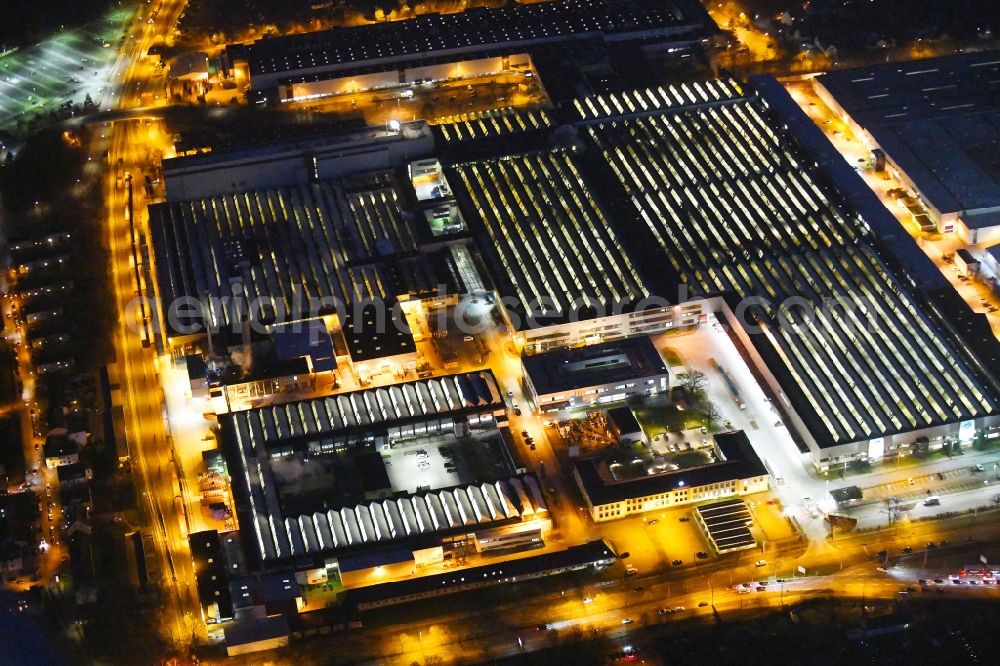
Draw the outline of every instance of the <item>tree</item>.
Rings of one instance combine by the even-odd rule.
[[[705,424],[707,428],[712,429],[713,425],[718,423],[721,416],[715,404],[709,401],[706,401],[703,407],[703,411],[705,416]]]
[[[901,505],[897,497],[892,497],[886,500],[886,506],[885,510],[888,515],[888,522],[890,527],[896,524],[896,523],[905,510],[905,506]]]
[[[681,377],[681,385],[687,394],[692,400],[699,396],[704,392],[705,384],[705,375],[702,371],[696,370],[690,370]]]

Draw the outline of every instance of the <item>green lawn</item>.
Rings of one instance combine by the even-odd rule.
[[[684,365],[682,360],[675,350],[669,348],[664,348],[660,350],[663,357],[669,366],[675,367]]]
[[[675,432],[686,429],[698,427],[704,424],[704,415],[698,410],[681,410],[675,404],[659,407],[639,407],[634,409],[634,414],[647,436],[651,438],[665,431]]]

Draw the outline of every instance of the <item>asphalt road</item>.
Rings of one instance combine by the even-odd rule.
[[[197,598],[192,563],[181,516],[177,515],[174,501],[177,485],[170,442],[164,425],[162,393],[154,365],[154,352],[143,344],[139,332],[142,325],[133,301],[138,289],[133,262],[133,240],[144,222],[145,208],[140,175],[152,158],[148,128],[140,119],[113,122],[104,139],[95,145],[94,154],[100,155],[107,149],[109,166],[105,188],[108,207],[108,233],[114,294],[119,315],[115,335],[115,352],[121,375],[128,444],[146,521],[143,529],[152,533],[159,556],[164,587],[167,591],[165,622],[176,640],[183,643],[200,624],[200,609]],[[120,56],[116,69],[120,83],[117,106],[123,110],[138,107],[163,85],[156,69],[143,55],[155,36],[169,33],[186,3],[182,0],[165,0],[152,24],[141,14],[131,32],[137,37],[127,43]],[[132,229],[127,215],[128,188],[118,181],[121,170],[134,176],[133,209],[136,213],[136,230]]]
[[[614,577],[574,586],[568,578],[552,578],[545,584],[550,592],[512,592],[506,600],[477,604],[475,593],[362,614],[365,629],[298,641],[282,651],[267,654],[269,663],[303,665],[323,663],[405,665],[437,655],[446,661],[459,658],[480,660],[545,648],[570,635],[601,630],[621,644],[630,641],[637,631],[649,626],[692,619],[712,621],[749,608],[776,608],[809,598],[833,596],[860,600],[903,600],[911,595],[942,594],[963,597],[1000,598],[1000,586],[944,583],[922,587],[917,580],[944,579],[983,554],[992,560],[1000,556],[1000,547],[988,545],[1000,537],[1000,516],[992,515],[987,519],[967,517],[849,535],[828,543],[810,543],[803,553],[791,555],[775,572],[772,566],[754,567],[753,556],[733,557],[705,567],[634,578]],[[259,664],[260,654],[230,659],[226,663]],[[880,572],[885,563],[874,556],[882,549],[888,550],[888,569]],[[932,540],[937,544],[946,540],[951,543],[925,551],[922,546]],[[745,594],[731,588],[754,583]],[[685,609],[661,615],[658,609]],[[758,591],[756,582],[767,581],[764,591]],[[914,548],[911,554],[901,552],[906,547]],[[798,566],[805,567],[806,575],[798,573]],[[901,594],[909,586],[914,591]]]

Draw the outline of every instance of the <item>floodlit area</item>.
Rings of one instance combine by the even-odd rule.
[[[176,466],[179,478],[184,479],[179,488],[175,488],[175,497],[183,508],[178,517],[183,526],[182,535],[209,529],[228,531],[236,528],[235,509],[228,481],[228,474],[219,475],[216,480],[207,478],[210,467],[207,463],[213,452],[221,456],[215,433],[217,422],[210,414],[213,410],[206,399],[192,395],[187,370],[183,362],[175,364],[168,355],[157,358],[165,401],[165,418],[173,444],[173,460],[170,460],[170,449],[162,448],[158,465]],[[225,512],[220,506],[214,513],[210,507],[213,501],[226,505]]]
[[[782,56],[782,49],[776,37],[756,26],[751,18],[746,12],[746,7],[740,2],[733,0],[707,0],[704,4],[711,17],[723,31],[731,32],[738,43],[735,50],[731,47],[724,57],[732,60],[733,64],[742,64],[743,60],[752,62],[774,60]]]
[[[292,330],[244,332],[220,305],[208,315],[234,331],[195,341],[165,329],[158,366],[176,460],[165,446],[154,464],[177,467],[182,482],[172,492],[186,515],[184,530],[235,529],[238,508],[241,534],[255,568],[300,568],[319,604],[331,603],[334,592],[438,573],[463,575],[462,567],[498,563],[606,537],[623,561],[601,575],[641,594],[645,583],[624,583],[631,576],[692,571],[732,578],[740,568],[791,573],[809,540],[826,550],[830,512],[852,516],[866,529],[884,522],[885,498],[901,498],[913,518],[985,502],[997,477],[995,454],[968,451],[964,460],[935,460],[906,480],[909,440],[893,456],[863,443],[981,419],[984,424],[997,405],[964,351],[957,349],[871,242],[868,231],[761,92],[727,80],[586,97],[558,112],[577,135],[564,147],[552,148],[553,111],[509,109],[456,115],[430,128],[398,127],[393,142],[428,140],[424,147],[360,175],[325,177],[239,186],[150,207],[150,236],[160,297],[233,296],[235,286],[292,308],[303,293],[349,304],[367,300],[400,303],[409,331],[365,329],[368,314],[307,313],[322,344],[302,346]],[[635,374],[546,390],[524,356],[582,346],[601,353],[573,360],[590,379],[624,366],[629,345],[642,341],[654,361]],[[698,508],[722,500],[741,524],[729,553],[723,533],[708,538]],[[838,507],[829,491],[854,483],[866,490],[869,503]],[[745,321],[761,331],[747,334],[731,314],[743,300],[751,302]],[[654,293],[671,299],[646,311],[629,308]],[[541,305],[540,322],[514,321]],[[197,373],[197,365],[225,367],[226,373]],[[624,309],[608,316],[593,313],[611,303]],[[971,471],[967,460],[981,460],[985,471]],[[854,307],[824,310],[831,300]],[[828,459],[838,445],[846,459]]]
[[[890,170],[876,171],[871,149],[864,139],[855,133],[851,125],[838,116],[816,92],[811,79],[787,81],[785,87],[800,107],[816,124],[835,148],[856,171],[907,232],[916,239],[918,245],[934,263],[973,311],[985,314],[996,335],[1000,338],[1000,293],[981,280],[970,276],[966,270],[955,264],[955,252],[968,245],[954,231],[946,233],[936,227],[924,229],[917,222],[916,214],[926,215],[926,210],[905,206],[903,201],[916,195]]]
[[[713,315],[709,315],[707,325],[687,334],[671,334],[654,336],[653,340],[665,357],[676,359],[681,365],[673,366],[671,371],[680,374],[696,371],[704,373],[706,399],[718,410],[718,420],[722,429],[739,429],[745,432],[759,457],[772,475],[772,492],[812,537],[822,535],[824,528],[803,498],[823,498],[827,491],[827,482],[810,472],[812,467],[808,454],[800,451],[780,415],[754,377],[739,351]],[[698,428],[691,428],[684,431],[666,434],[651,442],[654,447],[674,444],[675,449],[686,450],[685,444],[695,446],[708,437]],[[720,369],[727,374],[729,381],[723,378]]]
[[[845,212],[828,188],[822,186],[793,141],[770,123],[756,100],[745,99],[700,110],[696,113],[678,112],[589,127],[590,134],[657,242],[666,261],[687,282],[708,293],[735,291],[757,329],[754,345],[771,372],[789,386],[787,396],[819,450],[885,436],[980,417],[994,412],[996,403],[968,360],[924,311],[863,238],[859,220]],[[820,468],[837,467],[839,458],[813,451]],[[662,188],[663,179],[672,184],[670,191]]]
[[[482,436],[459,438],[449,435],[408,440],[384,446],[380,452],[393,488],[398,491],[415,492],[421,488],[443,488],[471,483],[480,478],[508,476],[515,472],[503,450],[504,444],[498,432]]]
[[[19,121],[27,121],[36,115],[58,110],[64,104],[83,104],[88,96],[99,107],[104,107],[113,93],[111,81],[124,33],[132,16],[132,8],[120,7],[108,13],[105,18],[77,29],[61,31],[38,45],[0,56],[0,129],[15,130]]]
[[[548,100],[534,77],[520,72],[503,72],[483,76],[465,77],[459,79],[375,89],[346,91],[282,105],[290,112],[310,112],[362,117],[369,126],[385,125],[393,121],[402,122],[424,119],[436,124],[489,114],[499,105],[524,109],[546,104]],[[232,91],[222,90],[223,97],[231,95]]]

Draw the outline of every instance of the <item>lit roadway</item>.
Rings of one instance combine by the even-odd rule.
[[[20,300],[16,294],[5,294],[0,307],[0,315],[3,319],[3,334],[16,356],[18,369],[17,377],[22,383],[22,390],[16,402],[0,407],[0,418],[10,415],[20,420],[24,458],[26,466],[25,484],[38,494],[40,501],[40,524],[39,537],[48,544],[47,550],[39,556],[38,581],[30,582],[25,578],[18,579],[17,586],[23,590],[33,585],[44,586],[49,582],[58,567],[62,554],[59,543],[59,526],[62,519],[60,503],[58,497],[58,481],[55,471],[45,467],[42,446],[45,438],[36,433],[36,418],[41,419],[40,411],[35,400],[35,375],[28,347],[25,343],[23,313]],[[6,492],[18,492],[19,488],[11,487]]]
[[[153,348],[144,348],[139,333],[142,323],[134,302],[137,286],[133,261],[132,230],[126,215],[128,189],[118,184],[119,170],[127,172],[133,176],[137,235],[144,215],[142,168],[149,163],[157,146],[150,145],[157,136],[157,130],[137,120],[114,122],[102,141],[96,141],[95,155],[108,151],[109,167],[106,184],[109,220],[108,232],[114,293],[119,313],[115,338],[115,350],[120,374],[129,449],[148,524],[144,528],[153,534],[161,563],[170,632],[177,641],[184,641],[191,633],[191,623],[200,618],[190,555],[181,521],[174,508],[176,480],[171,449],[163,421],[163,400],[154,365]],[[148,23],[148,4],[141,12],[120,56],[117,69],[121,78],[121,93],[117,98],[117,106],[127,109],[142,105],[156,95],[163,82],[156,79],[157,70],[142,56],[155,36],[168,34],[186,4],[180,0],[165,0],[152,24]]]
[[[448,660],[484,660],[549,647],[573,631],[603,631],[620,644],[636,642],[634,633],[644,627],[692,619],[710,622],[716,613],[722,616],[745,609],[774,609],[813,597],[830,597],[887,600],[926,595],[1000,599],[1000,585],[956,585],[948,579],[964,565],[977,562],[981,554],[994,562],[1000,553],[986,545],[1000,536],[1000,523],[960,519],[946,525],[928,524],[839,537],[821,553],[806,554],[775,567],[754,567],[755,551],[726,556],[715,564],[659,576],[623,577],[622,565],[615,565],[616,575],[588,578],[588,574],[580,574],[581,586],[574,585],[568,577],[549,579],[550,592],[520,595],[501,601],[476,601],[474,592],[451,600],[443,598],[408,607],[362,614],[365,631],[341,633],[334,644],[326,637],[293,643],[288,649],[268,654],[268,662],[276,664],[344,663],[421,664],[432,655]],[[260,663],[260,654],[230,659],[227,663]],[[975,530],[977,542],[966,541],[969,530]],[[875,557],[885,548],[888,562]],[[912,548],[912,554],[903,554],[904,547]],[[932,541],[936,547],[924,549]]]

